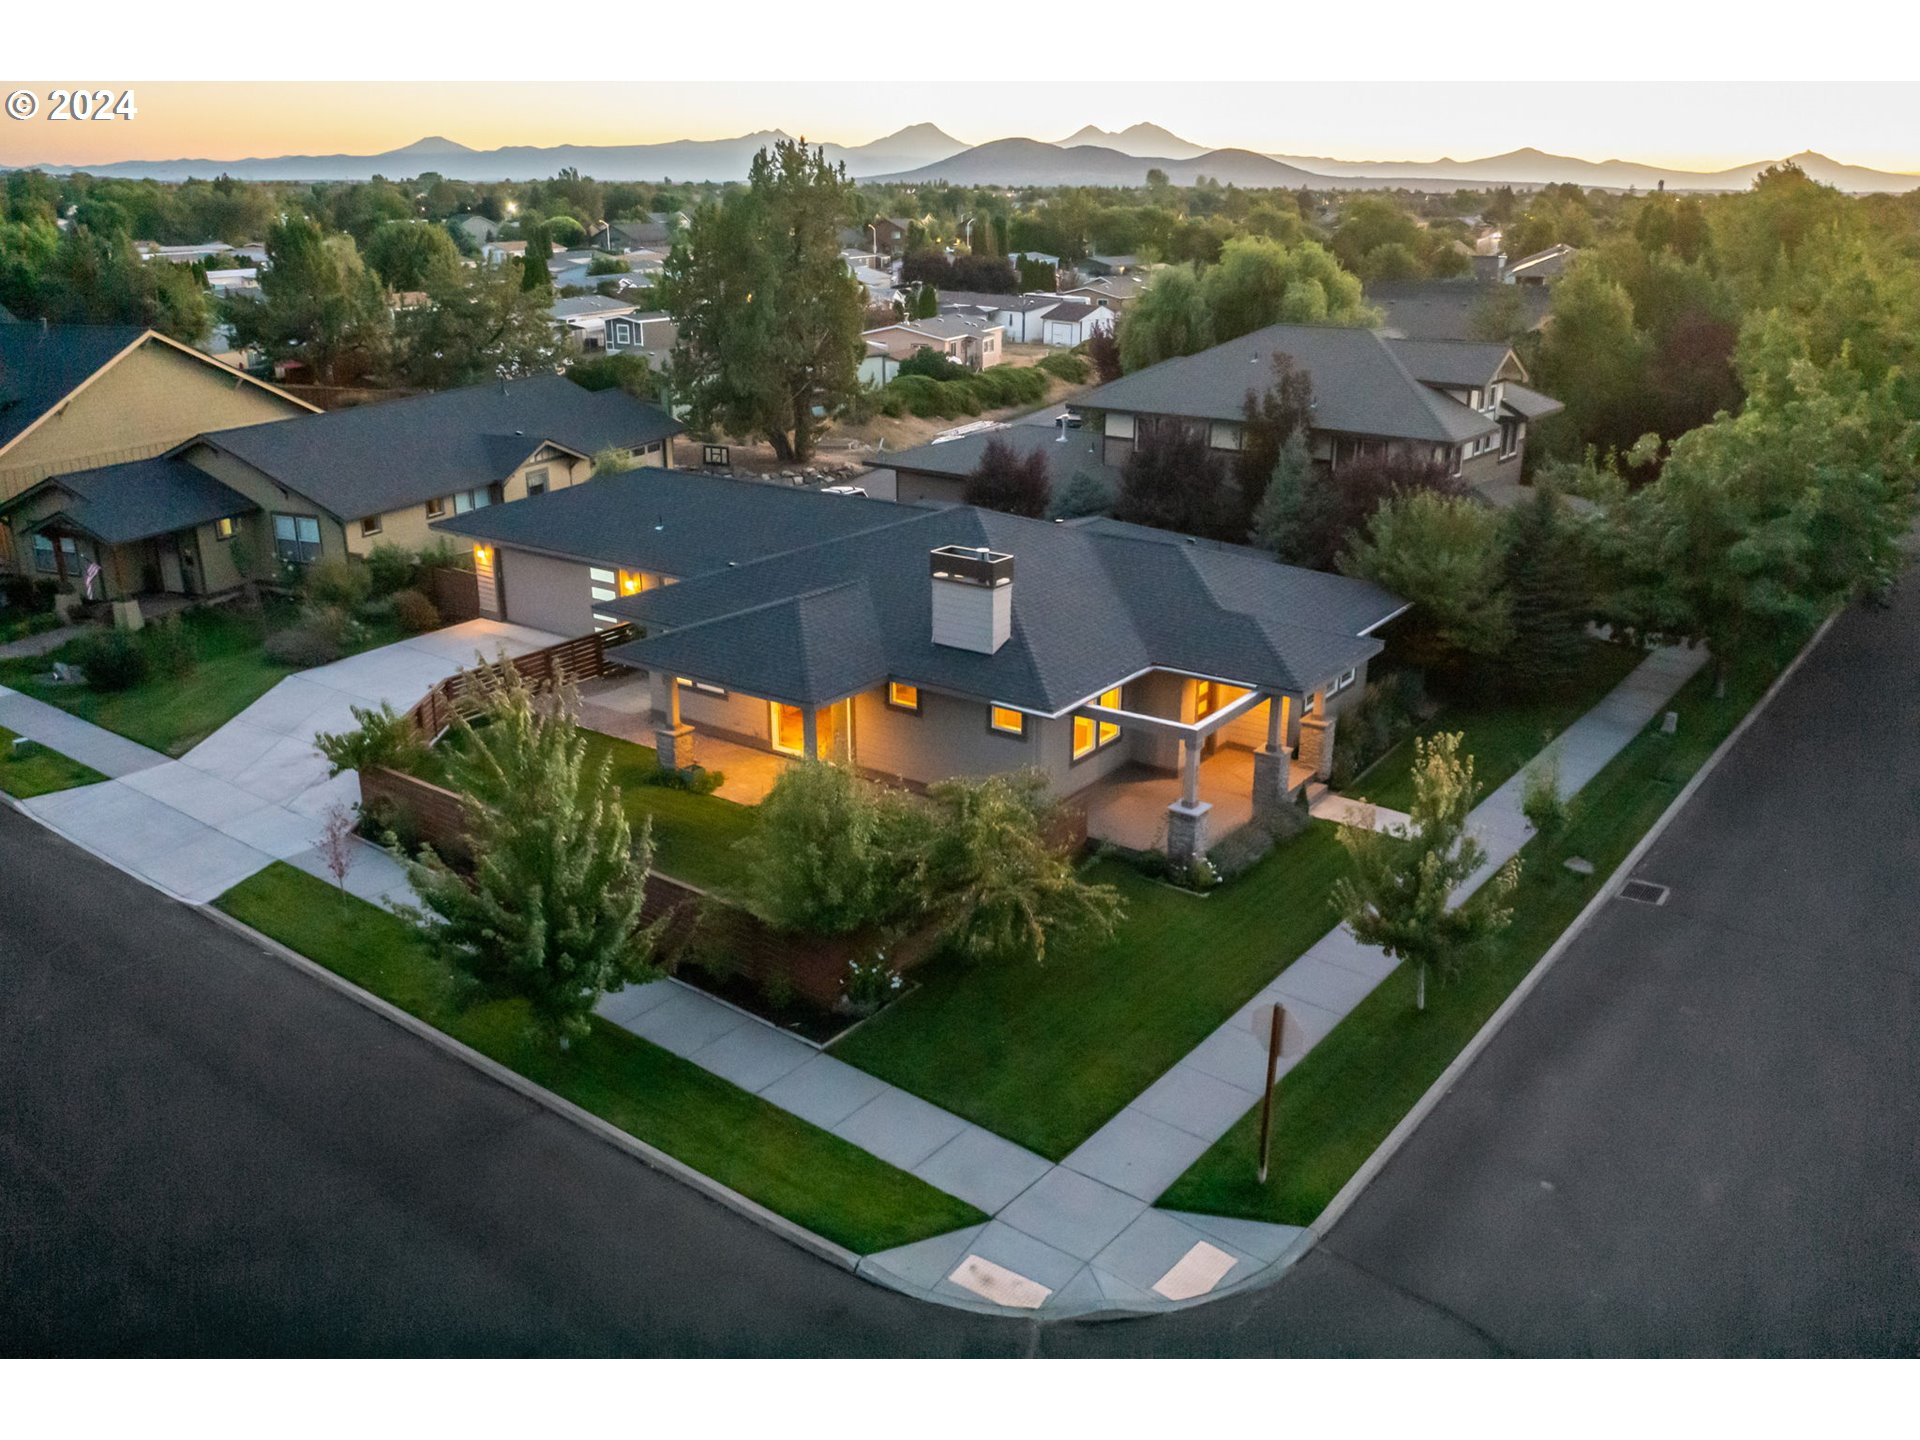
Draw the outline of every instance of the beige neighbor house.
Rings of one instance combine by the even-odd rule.
[[[17,535],[29,535],[56,560],[56,580],[76,586],[97,562],[95,598],[128,599],[150,594],[214,595],[242,583],[231,542],[244,534],[255,552],[295,565],[369,552],[381,543],[416,549],[432,542],[431,521],[590,480],[596,455],[613,450],[641,465],[667,465],[679,423],[619,390],[589,392],[553,374],[298,416],[282,423],[297,427],[281,436],[276,423],[208,430],[146,460],[55,475],[19,493],[0,510]],[[158,559],[151,558],[153,536],[163,537]]]
[[[905,361],[922,349],[929,349],[968,369],[978,371],[998,365],[1005,359],[1004,329],[985,317],[943,313],[938,317],[901,321],[862,332],[870,354],[882,351],[894,360]]]
[[[1238,452],[1246,396],[1271,384],[1275,357],[1284,356],[1312,379],[1314,408],[1310,436],[1313,458],[1337,475],[1343,465],[1389,456],[1440,464],[1493,503],[1509,503],[1519,495],[1528,425],[1565,407],[1526,386],[1527,372],[1510,347],[1496,342],[1393,339],[1366,329],[1277,324],[1191,356],[1164,361],[1094,389],[1075,401],[1103,437],[1105,463],[1122,468],[1140,440],[1169,424],[1199,431],[1214,451]]]
[[[631,622],[639,637],[608,652],[634,674],[594,703],[637,718],[667,766],[826,757],[913,788],[948,778],[1038,769],[1056,794],[1085,808],[1091,835],[1189,860],[1226,832],[1276,810],[1330,770],[1337,717],[1363,693],[1367,663],[1383,646],[1373,633],[1405,606],[1367,582],[1283,566],[1264,553],[1101,519],[1054,524],[966,506],[927,508],[755,484],[689,472],[633,472],[517,505],[457,517],[441,525],[495,560],[494,615],[567,635]]]
[[[137,327],[0,323],[0,513],[27,490],[63,476],[156,457],[204,430],[281,421],[314,413],[310,405],[154,331]],[[0,526],[0,567],[77,578],[96,557],[84,536],[41,534],[12,525]],[[130,585],[149,574],[182,575],[197,554],[198,534],[162,530],[127,538],[128,553],[116,558]]]

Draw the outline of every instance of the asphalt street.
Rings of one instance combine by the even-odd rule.
[[[1910,581],[1892,610],[1850,612],[1647,856],[1637,873],[1673,889],[1664,907],[1612,901],[1321,1246],[1274,1286],[1153,1320],[1039,1326],[925,1307],[836,1270],[517,1096],[233,935],[0,807],[0,1352],[15,1354],[1778,1354],[1914,1354],[1920,1345],[1920,1014],[1914,989],[1920,956],[1920,592]]]

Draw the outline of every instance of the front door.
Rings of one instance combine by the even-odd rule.
[[[770,727],[772,748],[778,753],[799,757],[805,756],[803,711],[799,707],[770,701],[771,720]]]

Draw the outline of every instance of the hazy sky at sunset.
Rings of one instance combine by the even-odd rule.
[[[773,127],[814,139],[858,144],[916,122],[931,120],[965,143],[1023,134],[1054,141],[1089,122],[1112,130],[1147,119],[1203,145],[1361,160],[1467,158],[1528,146],[1589,159],[1624,158],[1707,170],[1812,149],[1846,162],[1920,173],[1920,84],[1583,83],[1498,85],[1483,83],[1137,83],[1053,85],[983,80],[934,84],[885,82],[594,84],[328,83],[134,83],[140,113],[134,121],[86,124],[0,121],[0,164],[97,163],[118,159],[235,158],[303,153],[375,153],[436,133],[482,150],[506,144],[610,144],[725,137]]]

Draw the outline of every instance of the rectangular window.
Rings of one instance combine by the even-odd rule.
[[[230,540],[236,532],[236,520],[231,517],[224,517],[216,521],[215,528],[216,538],[221,541]]]
[[[1512,458],[1517,452],[1519,427],[1510,423],[1501,425],[1501,458],[1506,459]]]
[[[990,707],[990,728],[993,732],[1018,737],[1024,737],[1026,729],[1026,714],[1014,709],[996,705]]]
[[[642,593],[646,587],[645,574],[641,572],[621,569],[618,578],[619,592],[623,597]]]
[[[1099,725],[1098,746],[1103,748],[1120,737],[1120,728],[1116,723],[1102,721]],[[1101,708],[1118,710],[1121,705],[1121,691],[1118,686],[1103,693],[1096,702]]]
[[[1195,720],[1201,719],[1210,714],[1215,707],[1215,694],[1213,681],[1197,681],[1195,693]]]
[[[771,709],[771,730],[770,739],[773,749],[777,752],[793,756],[803,756],[805,752],[804,743],[805,730],[803,713],[799,707],[769,701]]]
[[[705,682],[699,682],[683,676],[677,678],[676,683],[680,686],[707,695],[725,698],[728,692],[723,687]]]
[[[613,570],[599,567],[589,567],[590,597],[593,601],[602,602],[616,598],[617,577]]]
[[[464,514],[476,509],[485,508],[493,503],[493,499],[490,487],[483,486],[456,493],[452,498],[455,515]]]
[[[1135,417],[1131,414],[1107,414],[1104,423],[1104,434],[1109,438],[1135,439]]]
[[[1240,448],[1238,427],[1230,423],[1212,421],[1209,425],[1208,442],[1210,449],[1234,451]]]
[[[275,553],[281,560],[295,564],[308,564],[320,558],[321,548],[320,526],[315,516],[275,513],[273,518]]]
[[[443,497],[438,497],[427,500],[426,505],[426,514],[430,520],[443,517],[447,512],[447,500]]]
[[[525,478],[526,492],[529,497],[535,496],[543,493],[547,490],[549,481],[549,472],[547,468],[540,468],[527,471]]]
[[[362,519],[359,526],[362,537],[366,538],[379,535],[382,530],[382,516],[370,516]]]
[[[1450,475],[1457,477],[1461,474],[1464,457],[1464,447],[1455,447],[1451,453],[1451,462]]]
[[[625,623],[617,618],[594,611],[592,617],[596,631],[614,628]]]
[[[1334,692],[1344,691],[1356,682],[1357,676],[1357,669],[1350,669],[1339,677],[1333,688]]]
[[[1073,718],[1073,739],[1072,758],[1078,760],[1092,754],[1097,747],[1095,722],[1089,717],[1076,714]]]
[[[889,682],[887,688],[887,704],[891,708],[916,714],[920,713],[920,701],[917,686],[898,682]]]

